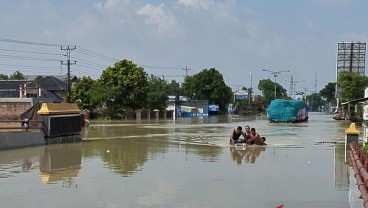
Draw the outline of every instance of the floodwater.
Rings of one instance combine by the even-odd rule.
[[[344,147],[339,143],[343,141],[344,131],[351,124],[346,121],[334,121],[331,114],[311,113],[309,122],[296,124],[271,124],[259,117],[253,119],[230,116],[193,119],[185,119],[161,121],[156,120],[136,122],[106,122],[92,121],[92,127],[83,131],[85,142],[74,144],[63,144],[33,147],[12,150],[0,151],[0,207],[24,208],[31,207],[45,208],[78,207],[113,208],[124,207],[233,207],[272,208],[282,205],[286,208],[293,207],[305,207],[344,208],[348,207],[348,166],[345,162]],[[232,147],[228,144],[230,131],[239,125],[255,127],[261,135],[266,137],[268,145],[264,147]]]

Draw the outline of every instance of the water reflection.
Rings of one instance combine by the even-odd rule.
[[[248,146],[234,147],[230,147],[230,153],[232,157],[233,161],[234,161],[239,165],[241,165],[243,163],[247,163],[254,164],[259,157],[262,151],[264,151],[267,149],[263,146],[256,146],[246,145]]]
[[[37,161],[38,157],[40,153],[44,148],[43,146],[41,147],[35,147],[18,149],[6,150],[0,151],[0,178],[6,178],[15,176],[22,173],[26,173],[38,168]]]
[[[128,177],[133,175],[137,172],[142,170],[145,163],[150,159],[155,159],[157,156],[165,154],[167,151],[168,143],[167,139],[157,138],[159,139],[151,138],[149,140],[138,138],[126,138],[122,139],[96,140],[83,143],[83,155],[86,157],[93,157],[99,155],[105,163],[105,166],[117,173],[118,173],[125,177]]]
[[[65,144],[49,145],[45,147],[44,152],[40,155],[39,159],[40,177],[43,184],[55,183],[62,180],[62,186],[68,188],[77,186],[73,179],[77,177],[81,168],[81,148],[82,144],[80,143],[78,144]]]
[[[215,162],[219,160],[219,158],[223,151],[223,148],[217,146],[204,144],[194,143],[184,143],[180,145],[180,149],[181,147],[185,153],[186,157],[189,155],[194,155],[202,161],[205,162]]]

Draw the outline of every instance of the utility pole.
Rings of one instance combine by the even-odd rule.
[[[188,71],[191,70],[191,69],[186,66],[185,69],[182,69],[186,71],[186,77],[188,77]]]
[[[301,89],[305,90],[304,91],[302,98],[303,101],[306,102],[307,102],[307,98],[306,100],[308,88],[304,87],[305,88],[302,87]]]
[[[274,71],[263,69],[261,70],[263,71],[270,72],[274,77],[275,78],[275,82],[273,83],[275,83],[274,90],[274,99],[278,98],[277,97],[276,91],[277,87],[277,81],[276,79],[280,73],[285,72],[290,72],[290,70],[284,71]]]
[[[252,83],[253,75],[251,71],[250,73],[250,87],[248,91],[250,92],[248,92],[249,100],[249,105],[252,106],[252,91],[253,91],[252,87]]]
[[[290,83],[290,96],[292,99],[294,95],[293,86],[293,76],[291,76]]]
[[[314,89],[314,93],[317,93],[317,71],[315,74],[315,80]]]
[[[66,64],[63,60],[61,63],[63,65],[67,65],[67,94],[66,99],[67,97],[67,103],[71,102],[70,101],[71,88],[70,79],[70,65],[75,65],[76,63],[76,61],[73,62],[75,63],[71,63],[70,58],[71,51],[76,50],[76,46],[61,46],[61,50],[67,51],[66,52],[67,59]]]
[[[296,94],[295,90],[296,88],[296,84],[301,82],[305,82],[305,80],[301,81],[293,81],[292,85],[293,83],[293,90],[294,88],[293,93],[294,94]]]

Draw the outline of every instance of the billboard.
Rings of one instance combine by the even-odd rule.
[[[217,112],[219,112],[219,105],[215,104],[210,104],[208,107],[208,111]]]
[[[338,77],[341,71],[345,71],[354,72],[360,75],[365,75],[365,65],[366,47],[366,43],[356,42],[340,42],[339,44],[338,42],[337,64],[337,77]]]
[[[238,95],[240,94],[235,94],[235,99],[238,100],[247,100],[248,99],[248,95],[242,95],[244,94]]]

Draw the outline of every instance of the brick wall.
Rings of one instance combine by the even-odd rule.
[[[27,110],[32,106],[32,99],[30,98],[22,98],[24,99],[18,98],[2,98],[4,99],[0,99],[0,120],[5,120],[20,119],[20,115]]]

